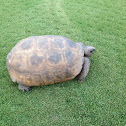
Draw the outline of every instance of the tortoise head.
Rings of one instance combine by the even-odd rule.
[[[87,45],[89,46],[84,46],[84,52],[85,56],[89,57],[90,56],[92,55],[95,49],[93,46]]]

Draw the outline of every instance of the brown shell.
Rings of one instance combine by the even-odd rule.
[[[62,36],[59,36],[47,35],[45,36],[33,36],[22,40],[16,44],[10,52],[7,57],[7,67],[10,75],[13,81],[23,84],[27,86],[36,86],[45,85],[62,82],[65,81],[70,80],[76,77],[80,72],[81,71],[84,60],[84,51],[83,46],[79,43],[72,42],[72,41]]]

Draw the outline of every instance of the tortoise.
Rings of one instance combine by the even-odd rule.
[[[30,87],[35,86],[47,85],[62,82],[76,78],[79,82],[83,82],[88,73],[90,65],[89,56],[91,56],[95,49],[93,46],[84,46],[83,43],[79,42],[74,42],[71,40],[63,36],[51,35],[46,35],[42,36],[33,36],[23,39],[16,44],[12,49],[7,56],[6,64],[7,66],[8,71],[13,82],[17,82],[18,84],[18,89],[24,91],[26,90],[29,91]]]

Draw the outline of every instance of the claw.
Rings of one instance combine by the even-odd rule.
[[[83,81],[82,80],[78,80],[78,82],[82,83]]]
[[[31,90],[29,89],[31,88],[20,84],[18,85],[18,89],[23,91],[24,93],[25,89],[27,91]]]
[[[28,91],[26,92],[29,92],[31,88],[28,88],[24,90]]]

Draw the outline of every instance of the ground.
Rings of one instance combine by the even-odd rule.
[[[125,87],[126,79],[125,77],[126,73],[125,69],[126,59],[126,0],[51,0],[0,0],[0,125],[3,126],[8,125],[21,126],[25,125],[29,126],[33,125],[50,126],[52,125],[57,126],[65,126],[63,125],[76,126],[122,126],[126,125],[126,85]],[[75,79],[67,82],[51,85],[49,86],[33,87],[30,92],[23,92],[18,90],[18,83],[13,83],[9,76],[6,66],[6,56],[15,44],[20,40],[27,37],[38,35],[61,35],[69,38],[74,41],[78,41],[82,42],[86,45],[92,45],[97,49],[91,58],[90,57],[91,63],[90,71],[84,83],[78,83]]]

